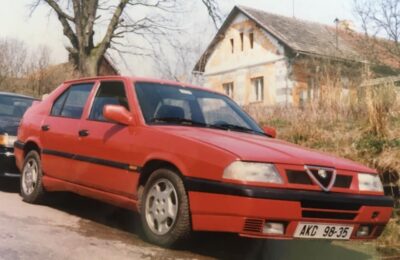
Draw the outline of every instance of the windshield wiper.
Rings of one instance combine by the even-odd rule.
[[[262,135],[266,135],[263,133],[258,131],[245,127],[237,125],[229,124],[225,124],[211,125],[211,127],[217,127],[221,129],[234,131],[250,133],[254,133]]]
[[[257,134],[261,135],[265,135],[264,133],[248,128],[241,126],[230,124],[215,124],[217,125],[203,123],[189,119],[174,117],[164,117],[162,118],[154,118],[150,121],[153,123],[171,123],[183,125],[196,126],[208,128],[211,128],[223,130],[227,130]]]
[[[172,123],[185,125],[200,126],[207,127],[210,125],[200,122],[194,121],[189,119],[174,117],[164,117],[162,118],[154,118],[150,121],[153,123]]]

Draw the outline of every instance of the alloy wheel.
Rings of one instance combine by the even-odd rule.
[[[147,223],[151,230],[153,232],[158,235],[163,235],[169,232],[175,223],[177,217],[178,209],[178,199],[177,192],[173,184],[169,180],[165,179],[158,179],[153,185],[150,189],[148,195],[146,199],[145,215]]]
[[[33,159],[29,159],[25,166],[23,170],[22,179],[22,186],[23,190],[26,195],[31,195],[34,191],[36,188],[38,183],[39,169],[36,160]]]

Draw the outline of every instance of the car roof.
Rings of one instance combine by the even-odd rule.
[[[133,82],[141,82],[158,83],[168,85],[172,85],[191,88],[198,89],[214,93],[221,94],[221,93],[215,91],[204,87],[197,86],[192,84],[174,81],[152,78],[141,77],[123,76],[116,76],[112,75],[114,76],[101,76],[84,78],[65,81],[64,83],[69,84],[85,82],[89,81],[104,80],[127,80]]]
[[[1,92],[0,90],[0,95],[6,96],[10,96],[15,97],[24,98],[28,99],[37,100],[37,99],[33,97],[20,94],[8,92]]]

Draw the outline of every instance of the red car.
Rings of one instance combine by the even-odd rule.
[[[21,195],[26,202],[36,203],[53,191],[70,191],[140,212],[144,233],[148,240],[161,246],[170,246],[186,238],[193,231],[212,231],[231,232],[250,237],[289,239],[295,238],[314,239],[373,239],[380,235],[391,216],[393,203],[391,198],[384,196],[382,184],[376,171],[351,161],[327,155],[291,144],[274,138],[274,131],[268,128],[262,129],[236,104],[226,96],[201,88],[174,82],[114,76],[84,79],[65,82],[43,101],[31,107],[23,117],[15,146],[17,165],[22,172]]]

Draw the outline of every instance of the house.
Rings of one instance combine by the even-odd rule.
[[[106,55],[105,55],[101,61],[100,63],[99,70],[99,76],[114,75],[120,75],[120,71],[118,69],[115,65],[111,58]]]
[[[337,22],[336,27],[273,14],[243,6],[235,6],[208,47],[195,66],[194,73],[200,73],[204,76],[206,87],[225,93],[241,105],[245,106],[257,104],[265,106],[280,105],[300,105],[324,93],[332,92],[332,86],[336,86],[340,95],[348,93],[348,89],[354,88],[365,74],[372,78],[376,75],[385,76],[397,74],[400,68],[400,58],[386,50],[384,43],[389,41],[368,39],[363,35],[354,31],[348,22]],[[373,44],[375,52],[370,51]]]

